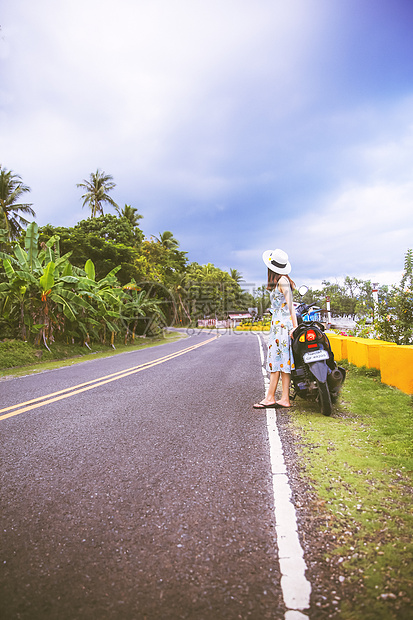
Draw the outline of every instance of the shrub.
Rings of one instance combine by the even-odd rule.
[[[376,322],[376,328],[379,336],[388,341],[403,345],[408,345],[413,343],[413,249],[408,249],[405,259],[404,272],[399,286],[394,286],[390,292],[389,297],[381,302],[378,307],[378,318]]]

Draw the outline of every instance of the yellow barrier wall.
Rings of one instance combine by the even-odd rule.
[[[348,343],[349,337],[344,336],[343,338],[342,336],[342,359],[347,359],[348,357]]]
[[[343,354],[343,341],[344,337],[336,334],[331,334],[327,332],[326,336],[328,336],[333,354],[336,361],[340,361],[341,360],[346,359],[346,355]]]
[[[353,337],[339,336],[339,335],[327,333],[336,361],[346,359],[351,363],[359,367],[363,366],[380,370],[381,376],[381,382],[395,387],[408,394],[413,394],[413,345],[397,345],[393,343],[385,341]]]
[[[367,354],[367,368],[375,368],[380,370],[380,350],[384,347],[397,347],[397,344],[384,341],[372,340],[366,340]]]
[[[365,339],[360,338],[350,337],[347,344],[347,358],[349,362],[359,367],[367,366],[368,362],[367,352],[367,348],[365,344]]]
[[[397,345],[394,347],[383,346],[380,350],[380,362],[381,382],[395,387],[408,394],[413,394],[413,345]]]

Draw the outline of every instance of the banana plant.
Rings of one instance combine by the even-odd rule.
[[[166,322],[166,318],[160,306],[161,302],[160,300],[148,297],[147,291],[143,290],[133,280],[123,287],[124,295],[122,301],[121,313],[120,316],[124,327],[126,331],[125,336],[125,344],[130,333],[132,337],[133,342],[136,334],[136,329],[140,320],[146,319],[146,330],[150,329],[153,323],[157,319]]]
[[[10,256],[3,259],[4,270],[8,280],[0,285],[0,305],[3,317],[7,319],[9,324],[14,324],[20,335],[24,339],[29,338],[32,331],[36,332],[36,339],[42,339],[47,349],[49,339],[53,337],[55,327],[64,332],[65,322],[76,323],[80,308],[86,308],[90,305],[76,293],[76,287],[78,280],[71,275],[71,266],[68,260],[68,255],[61,257],[51,249],[51,242],[41,252],[37,253],[34,247],[36,240],[36,227],[31,227],[29,231],[29,238],[26,242],[26,252],[17,243],[14,248],[14,257]],[[20,317],[16,325],[16,316]]]
[[[72,285],[76,283],[76,278],[69,276],[60,276],[58,267],[53,261],[49,261],[42,270],[42,273],[38,280],[38,293],[34,307],[37,322],[42,324],[42,328],[38,337],[43,339],[44,345],[48,348],[48,343],[54,336],[54,330],[57,329],[63,332],[65,325],[65,318],[71,323],[78,322],[79,309],[89,309],[90,305],[78,295],[65,286],[68,284]]]
[[[103,278],[97,282],[95,278],[95,268],[93,262],[89,259],[86,263],[82,274],[79,278],[79,287],[77,292],[83,299],[87,299],[93,308],[87,319],[89,327],[87,331],[85,343],[92,336],[105,342],[106,329],[113,334],[117,333],[120,329],[119,320],[120,300],[122,292],[115,274],[120,270],[120,266],[116,267]]]
[[[11,329],[15,328],[19,333],[22,339],[25,340],[27,336],[25,320],[25,310],[26,294],[28,286],[28,282],[17,274],[12,265],[10,259],[3,259],[3,264],[8,281],[0,283],[0,306],[2,319]]]
[[[38,260],[38,255],[39,251],[38,242],[39,240],[38,225],[34,222],[28,225],[26,230],[25,241],[25,248],[27,256],[27,263],[31,271],[33,271],[35,267],[39,268],[40,264]]]
[[[126,338],[131,332],[134,336],[138,321],[144,319],[150,325],[153,320],[165,320],[159,300],[151,298],[134,283],[122,289],[116,276],[121,267],[117,267],[97,282],[94,263],[89,259],[82,270],[72,266],[69,259],[70,253],[60,257],[59,236],[53,237],[39,249],[39,237],[37,225],[33,223],[28,226],[23,247],[16,242],[9,254],[0,251],[0,260],[4,266],[3,280],[0,284],[0,306],[2,322],[13,333],[18,333],[22,339],[29,339],[32,334],[49,349],[50,342],[59,335],[69,336],[82,335],[85,344],[91,338],[104,340],[107,330],[112,334],[112,344],[116,333],[126,330]]]

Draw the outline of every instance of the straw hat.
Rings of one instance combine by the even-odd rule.
[[[291,265],[288,260],[288,256],[285,252],[280,249],[273,250],[268,250],[263,253],[262,257],[264,262],[269,269],[279,274],[285,275],[291,273]]]

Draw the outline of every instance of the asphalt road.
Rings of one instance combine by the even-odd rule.
[[[0,615],[1,619],[60,620],[124,619],[149,620],[186,618],[195,620],[284,618],[285,610],[281,589],[275,535],[270,458],[265,412],[254,412],[250,406],[265,394],[257,339],[254,334],[228,333],[212,340],[210,334],[194,335],[178,342],[0,382],[1,409],[67,389],[72,390],[32,410],[30,404],[12,410],[29,409],[0,421],[2,475]],[[133,368],[132,372],[87,389],[72,387]],[[182,354],[153,365],[153,361],[188,349]]]

